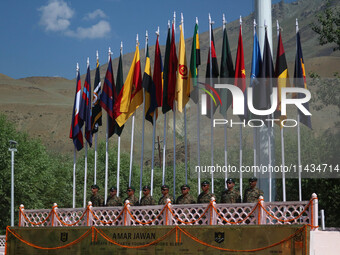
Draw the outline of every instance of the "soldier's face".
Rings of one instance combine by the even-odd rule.
[[[112,197],[116,196],[117,192],[117,190],[113,190],[115,191],[110,191],[110,193],[111,197]]]
[[[236,183],[231,182],[227,182],[227,186],[228,190],[232,190],[234,188],[235,184]]]
[[[146,196],[150,193],[150,190],[148,189],[143,189],[143,193],[145,197]]]
[[[164,197],[166,194],[168,194],[169,190],[165,188],[162,188],[161,191]]]
[[[189,193],[189,189],[187,188],[183,188],[181,189],[182,195],[185,195]]]
[[[127,195],[130,196],[134,194],[134,191],[132,189],[128,189],[127,191]]]
[[[95,194],[93,195],[97,194],[98,190],[97,188],[92,188],[92,194]]]
[[[205,192],[208,191],[210,186],[208,185],[210,184],[205,184],[201,186],[203,191]]]
[[[251,188],[255,188],[257,183],[257,181],[250,181],[249,183]]]

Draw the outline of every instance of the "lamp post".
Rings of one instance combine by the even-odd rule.
[[[14,224],[14,152],[18,151],[17,150],[16,148],[17,146],[17,142],[13,140],[10,140],[9,142],[10,144],[9,151],[11,151],[11,225],[13,228]]]

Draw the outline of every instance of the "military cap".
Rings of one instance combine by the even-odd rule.
[[[235,184],[235,183],[234,179],[230,178],[229,177],[226,181],[226,183],[230,183],[231,182]]]
[[[187,184],[185,184],[181,186],[181,189],[186,188],[190,189],[190,186]]]
[[[143,188],[143,190],[146,189],[151,190],[151,187],[149,185],[145,185]]]
[[[112,191],[117,191],[117,188],[114,186],[112,186],[109,191],[111,192]]]
[[[99,191],[99,186],[95,184],[93,184],[92,186],[91,184],[91,189],[98,189]]]
[[[135,191],[135,188],[133,186],[129,186],[128,185],[127,190],[131,189],[131,190]]]
[[[167,185],[163,185],[162,184],[161,189],[169,189],[169,186]]]
[[[201,184],[201,186],[205,185],[209,185],[210,184],[209,181],[203,181]]]
[[[253,178],[249,178],[249,182],[257,181],[257,178],[255,177],[251,177]]]

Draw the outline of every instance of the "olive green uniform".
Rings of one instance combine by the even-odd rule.
[[[210,203],[211,199],[211,197],[215,197],[214,194],[213,194],[209,192],[207,193],[204,192],[200,193],[197,199],[197,203]]]
[[[140,203],[140,205],[155,205],[156,203],[156,202],[150,194],[147,195],[142,197]]]
[[[108,197],[106,205],[109,206],[122,206],[121,198],[116,196],[116,195],[112,197],[113,196],[110,196]]]
[[[247,188],[244,193],[244,198],[243,202],[246,203],[251,203],[258,202],[259,197],[264,195],[263,191],[255,187],[254,189],[250,188]]]
[[[159,200],[158,204],[161,205],[165,205],[167,203],[167,199],[171,199],[170,200],[173,205],[173,199],[169,194],[165,194],[167,195],[161,197]]]
[[[128,197],[124,200],[124,204],[125,204],[125,201],[128,200],[129,200],[131,206],[135,206],[139,205],[139,201],[137,197],[134,195],[132,195]]]
[[[90,198],[90,200],[92,203],[92,205],[93,207],[104,206],[104,200],[102,196],[97,193],[98,194],[94,195],[92,194]]]
[[[176,204],[195,204],[196,202],[194,198],[189,194],[184,195],[186,196],[183,195],[179,196],[176,201]]]
[[[227,189],[222,193],[221,198],[221,203],[239,203],[241,202],[241,198],[240,193],[239,191],[233,188],[234,189],[230,190]]]

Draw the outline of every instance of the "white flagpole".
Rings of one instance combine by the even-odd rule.
[[[74,209],[76,205],[76,147],[74,147],[74,154],[73,171],[73,196],[72,205]],[[79,70],[79,65],[77,62],[76,69],[76,77],[78,76]]]
[[[214,139],[213,120],[213,102],[214,101],[210,100],[210,111],[211,117],[210,115],[211,125],[211,166],[214,166],[214,143],[213,139]],[[212,54],[211,41],[212,39],[211,34],[212,30],[211,29],[211,25],[215,23],[211,20],[210,12],[209,14],[209,47],[210,55],[209,53],[210,61],[210,86],[213,86],[212,81]],[[211,172],[211,192],[214,193],[214,174],[215,173]]]
[[[224,125],[224,151],[225,161],[225,165],[227,168],[228,160],[227,143],[227,125]],[[222,21],[223,34],[226,27],[226,23],[227,23],[225,18],[225,14],[223,14]],[[228,174],[226,170],[225,175],[225,181],[224,183],[226,189],[227,187],[227,185],[226,181],[228,177]]]
[[[142,142],[141,155],[140,172],[140,184],[139,199],[141,199],[142,195],[142,187],[143,169],[143,163],[144,145],[144,139],[145,121],[145,88],[143,88],[143,107],[142,124]],[[145,40],[145,57],[147,53],[148,39],[148,31],[146,31]]]
[[[85,209],[86,205],[86,196],[87,180],[87,158],[88,150],[87,141],[85,138],[85,161],[84,178],[84,191],[83,206]],[[89,66],[89,56],[87,59],[87,69]]]
[[[256,166],[257,162],[256,159],[257,155],[256,146],[257,136],[257,132],[258,128],[256,127],[254,127],[253,130],[253,150],[254,160],[253,158],[254,162],[254,166]],[[253,30],[254,38],[255,38],[256,29],[257,23],[256,25],[256,21],[254,18],[253,26]],[[254,176],[256,176],[256,171],[254,171]]]
[[[200,120],[201,110],[200,105],[201,104],[197,103],[197,155],[198,159],[197,160],[198,166],[200,166]],[[198,186],[198,194],[202,193],[201,192],[201,190],[200,171],[198,171],[198,175],[197,179],[198,183],[197,188]],[[199,71],[197,66],[197,82],[199,78]],[[196,17],[196,23],[198,26],[198,17]],[[194,41],[197,38],[193,38]],[[199,92],[197,92],[198,94],[199,97]],[[198,34],[198,31],[197,32]]]
[[[119,198],[119,192],[120,188],[119,190],[120,182],[120,150],[121,142],[121,138],[122,137],[118,136],[118,143],[117,160],[117,195]],[[121,41],[120,54],[122,57],[123,55],[123,44]]]
[[[173,147],[174,145],[173,152],[173,195],[175,201],[176,193],[176,103],[174,99],[173,104]],[[173,20],[174,28],[174,35],[176,32],[176,12],[174,12]]]
[[[95,134],[95,154],[94,169],[94,181],[95,185],[97,183],[96,179],[97,173],[97,144],[98,134],[98,130]],[[96,52],[96,59],[98,63],[99,60],[98,49]]]
[[[153,115],[153,127],[152,144],[152,154],[151,171],[151,197],[153,194],[153,188],[154,170],[154,160],[155,146],[155,142],[156,124],[156,113],[157,109],[156,109]],[[157,38],[158,40],[159,36],[159,25],[158,28],[156,32]]]
[[[300,116],[298,112],[297,119],[297,123],[298,141],[298,176],[299,196],[299,201],[302,201],[302,192],[301,175],[301,148],[300,131]],[[298,19],[296,19],[296,32],[297,34],[299,30],[298,23]]]
[[[136,111],[135,111],[132,116],[132,125],[131,136],[131,140],[130,157],[130,164],[129,181],[129,186],[131,186],[132,170],[133,156],[133,152],[134,136],[134,131],[135,119]],[[137,33],[136,40],[136,46],[138,46],[139,42],[138,38],[138,34]],[[144,119],[144,116],[143,117]]]
[[[240,156],[239,154],[240,160],[240,171],[239,175],[240,179],[240,186],[239,184],[240,191],[241,201],[243,198],[243,178],[241,169],[242,167],[243,162],[243,158],[242,141],[242,125],[240,125],[240,135],[239,139],[240,139],[239,143],[240,149]],[[240,15],[240,20],[241,32],[242,34],[242,19]]]
[[[184,107],[184,132],[185,150],[185,182],[187,185],[188,181],[188,174],[187,157],[187,125],[186,108],[186,104]],[[181,13],[181,21],[183,36],[184,34],[184,22],[183,13]]]
[[[107,118],[106,135],[106,145],[105,162],[105,183],[104,200],[105,204],[107,200],[108,180],[108,167],[109,155],[108,151],[109,143],[109,139],[108,135],[109,131],[109,116],[107,113]],[[109,46],[108,57],[108,61],[110,60],[110,56],[112,55],[111,49]]]

